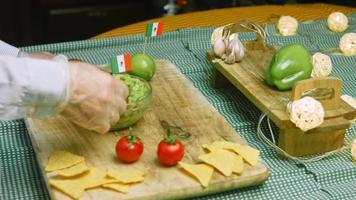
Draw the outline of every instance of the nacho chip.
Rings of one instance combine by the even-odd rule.
[[[110,169],[106,171],[108,176],[116,179],[121,183],[131,183],[142,182],[144,179],[145,172],[141,171],[137,171],[123,172],[118,172]]]
[[[79,175],[85,172],[89,171],[89,169],[85,162],[86,161],[84,161],[75,165],[68,168],[67,168],[57,171],[57,174],[60,176],[67,177],[71,177]]]
[[[243,158],[240,156],[235,154],[233,162],[232,172],[235,173],[240,174],[242,173],[244,169],[243,164]]]
[[[204,144],[203,147],[204,148],[209,150],[210,152],[219,149],[224,149],[231,150],[242,156],[244,160],[248,163],[253,166],[256,166],[258,162],[259,155],[259,151],[247,145],[243,145],[236,143],[225,141],[216,141],[211,144]]]
[[[218,149],[222,149],[233,150],[233,149],[238,147],[241,146],[240,144],[226,141],[217,141],[213,142],[214,143],[207,145],[209,144],[204,144],[203,147],[204,148],[209,150],[210,152],[215,150]]]
[[[70,182],[73,180],[49,180],[49,184],[65,194],[69,196],[74,199],[78,199],[83,195],[84,191],[85,190],[81,187],[76,186],[74,182]]]
[[[73,154],[69,152],[63,151],[54,151],[56,152],[52,152],[49,158],[49,160],[45,168],[45,171],[48,172],[66,168],[70,167],[84,161],[84,157]]]
[[[246,145],[241,145],[240,147],[234,148],[234,150],[237,154],[241,155],[244,160],[249,164],[252,166],[256,166],[258,162],[259,158],[259,154],[260,154],[259,150],[258,150]]]
[[[226,176],[230,176],[232,174],[235,157],[235,153],[231,152],[227,150],[221,149],[217,149],[209,153],[199,156],[199,159],[208,164],[211,165]]]
[[[80,176],[76,177],[72,179],[55,179],[49,180],[50,185],[51,185],[69,196],[75,199],[79,199],[82,195],[84,191],[84,190],[100,186],[105,182],[105,179],[106,173],[96,168],[90,168],[90,171],[85,173]]]
[[[106,184],[102,185],[102,187],[114,190],[120,192],[124,193],[128,193],[129,191],[129,186],[124,184],[116,183],[108,183],[110,184]]]
[[[210,166],[205,164],[189,164],[181,162],[179,162],[180,166],[186,171],[195,177],[202,185],[202,186],[207,187],[212,176],[214,170],[213,167]]]

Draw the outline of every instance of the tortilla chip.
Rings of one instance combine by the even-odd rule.
[[[186,171],[195,177],[200,182],[202,186],[207,187],[209,184],[209,182],[213,174],[214,169],[210,166],[205,164],[189,164],[181,162],[180,161],[180,166]]]
[[[242,173],[244,169],[243,164],[243,158],[240,156],[235,154],[233,162],[232,172],[235,173],[240,174]]]
[[[52,152],[49,158],[49,160],[45,168],[45,172],[49,172],[70,167],[84,161],[84,157],[73,154],[69,152],[63,151],[54,151],[56,152]]]
[[[108,176],[116,179],[121,183],[131,183],[142,182],[144,179],[145,172],[141,171],[137,171],[123,172],[118,172],[110,169],[106,171]]]
[[[216,141],[211,144],[208,145],[206,144],[203,145],[203,148],[207,149],[211,152],[216,150],[219,149],[224,149],[231,150],[242,156],[245,161],[252,166],[256,166],[258,162],[259,156],[259,151],[247,145],[243,145],[236,143],[225,141]]]
[[[226,141],[217,141],[213,142],[214,143],[207,145],[209,144],[204,144],[203,147],[204,148],[209,150],[210,152],[215,150],[218,149],[222,149],[233,150],[233,149],[238,147],[241,146],[240,144]]]
[[[96,168],[90,168],[90,171],[72,179],[55,179],[49,180],[50,185],[51,185],[58,189],[64,193],[75,199],[79,199],[82,195],[84,191],[84,190],[96,187],[101,186],[105,180],[105,176],[106,176],[105,172],[102,171]]]
[[[209,153],[199,156],[199,159],[208,164],[211,165],[226,176],[230,176],[232,174],[235,157],[234,153],[227,150],[221,149],[217,149]]]
[[[124,193],[128,193],[129,191],[129,186],[124,184],[116,183],[108,183],[110,184],[106,184],[102,185],[102,187],[114,190],[120,192]]]
[[[252,166],[256,166],[258,162],[259,158],[259,154],[260,154],[259,150],[258,150],[246,145],[241,145],[240,147],[236,148],[234,148],[234,150],[237,154],[241,155],[244,160],[249,164]]]
[[[49,180],[49,184],[65,194],[69,196],[74,199],[78,199],[83,195],[84,191],[85,190],[81,187],[76,186],[74,182],[70,182],[73,180]]]
[[[71,177],[79,175],[85,172],[89,171],[89,169],[85,162],[86,161],[84,161],[75,165],[68,168],[67,168],[57,171],[57,174],[60,176],[67,177]]]

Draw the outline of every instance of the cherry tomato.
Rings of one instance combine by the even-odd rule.
[[[116,144],[116,154],[118,159],[124,162],[129,163],[135,162],[135,161],[139,159],[139,158],[142,154],[144,149],[144,146],[139,137],[131,135],[127,135],[129,136],[125,136],[118,140],[118,142]]]
[[[173,139],[168,137],[167,139],[163,140],[158,144],[157,153],[158,158],[161,164],[165,165],[166,166],[174,166],[183,158],[184,154],[184,147],[182,143],[178,140]]]

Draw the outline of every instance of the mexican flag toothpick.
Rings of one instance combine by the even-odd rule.
[[[146,29],[146,31],[145,36],[148,37],[154,37],[159,36],[163,34],[163,23],[161,22],[153,22],[155,23],[151,23],[147,24]]]
[[[145,37],[144,44],[143,54],[145,54],[145,53],[147,46],[147,41],[149,37],[153,37],[160,36],[163,34],[163,23],[161,22],[156,22],[152,23],[148,23],[146,27]]]
[[[117,74],[127,72],[131,70],[131,55],[129,54],[122,54],[124,55],[119,55],[111,58],[111,62],[112,72],[113,74]]]

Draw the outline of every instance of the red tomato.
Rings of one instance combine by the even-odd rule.
[[[160,163],[166,166],[174,166],[183,158],[184,154],[184,147],[182,143],[178,140],[174,140],[172,141],[166,139],[160,142],[157,149],[157,153]]]
[[[118,159],[124,162],[129,163],[134,162],[139,159],[143,152],[144,146],[140,138],[132,135],[128,135],[130,136],[125,136],[123,137],[119,140],[118,141],[116,145],[116,154]]]

